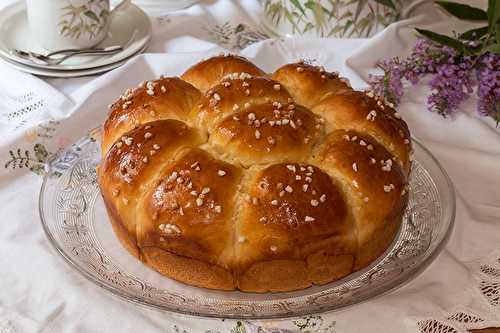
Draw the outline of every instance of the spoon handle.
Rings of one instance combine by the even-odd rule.
[[[101,47],[97,48],[81,49],[68,49],[60,50],[49,53],[44,56],[49,57],[56,55],[63,54],[71,54],[76,52],[85,51],[90,51],[103,52],[101,51],[107,52],[111,52],[117,50],[122,50],[122,47],[118,45],[113,45],[115,46]]]
[[[79,50],[72,52],[74,53],[69,53],[66,55],[60,58],[56,59],[50,64],[55,65],[56,65],[60,64],[69,58],[70,58],[77,55],[95,55],[108,54],[112,54],[117,53],[123,50],[122,47],[115,47],[111,48],[95,49]]]

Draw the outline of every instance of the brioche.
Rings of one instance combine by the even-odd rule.
[[[297,290],[338,280],[372,263],[389,247],[399,229],[408,198],[408,180],[410,169],[411,140],[408,127],[391,105],[369,92],[354,91],[345,78],[303,62],[285,65],[269,75],[243,57],[220,55],[201,62],[188,69],[182,76],[148,81],[128,91],[110,106],[111,111],[103,127],[102,162],[98,169],[98,182],[113,229],[126,250],[159,273],[190,285],[221,290],[239,290],[249,292],[272,292]]]

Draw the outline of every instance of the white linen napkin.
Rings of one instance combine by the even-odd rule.
[[[24,134],[26,130],[38,125],[42,120],[63,118],[68,113],[74,103],[71,100],[42,80],[32,75],[20,72],[12,68],[5,63],[0,61],[0,133],[4,134],[4,141],[8,137],[11,141]]]

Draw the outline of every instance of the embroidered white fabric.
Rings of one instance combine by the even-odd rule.
[[[71,100],[66,97],[61,93],[43,81],[36,78],[31,75],[19,72],[9,67],[6,63],[0,62],[0,72],[2,76],[0,80],[0,132],[5,134],[14,135],[21,133],[45,120],[61,118],[63,110],[69,110],[72,104]]]
[[[472,276],[473,283],[465,290],[461,298],[461,302],[456,307],[438,314],[434,313],[424,316],[414,317],[410,319],[409,326],[416,326],[417,331],[421,333],[468,333],[468,330],[485,328],[490,327],[498,327],[500,320],[500,251],[495,251],[485,258],[464,263],[468,270]]]
[[[202,319],[165,313],[134,306],[112,296],[86,280],[62,261],[48,243],[38,222],[37,198],[45,161],[58,149],[71,143],[102,122],[106,114],[105,104],[138,82],[164,74],[179,75],[187,66],[221,50],[216,44],[230,50],[239,50],[269,72],[284,63],[304,58],[323,64],[327,70],[340,71],[357,88],[366,87],[366,79],[376,60],[406,54],[415,40],[413,27],[418,26],[442,32],[463,31],[466,27],[432,8],[422,8],[413,18],[393,25],[370,40],[276,39],[253,43],[266,37],[257,24],[259,6],[256,0],[216,0],[173,13],[160,13],[153,21],[153,39],[148,52],[155,53],[138,57],[115,71],[99,77],[68,79],[42,79],[15,71],[0,60],[0,166],[0,216],[2,220],[0,235],[0,333],[36,332],[143,331],[163,331],[175,333],[270,332],[277,333],[300,332],[322,333],[345,332],[392,332],[439,333],[464,332],[468,329],[500,325],[500,178],[497,173],[500,162],[500,133],[491,119],[481,118],[475,114],[475,98],[464,104],[453,121],[425,111],[427,89],[423,84],[408,90],[400,107],[400,112],[416,136],[433,152],[451,176],[457,190],[457,216],[455,230],[446,249],[424,273],[404,287],[385,296],[354,306],[343,311],[282,320],[240,322],[229,320]],[[14,0],[0,0],[0,7]]]

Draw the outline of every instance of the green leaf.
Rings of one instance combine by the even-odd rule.
[[[500,43],[500,23],[497,23],[496,26],[495,37],[497,42]]]
[[[486,34],[487,32],[488,34],[488,26],[486,26],[484,27],[478,28],[469,30],[463,33],[458,37],[461,39],[472,40],[476,40],[480,38]]]
[[[330,6],[331,6],[330,10],[330,14],[329,19],[330,19],[333,17],[337,17],[337,15],[341,6],[339,2],[336,0],[328,0]]]
[[[303,33],[305,33],[313,29],[314,27],[314,25],[310,22],[308,22],[304,28],[303,31]]]
[[[323,10],[324,15],[329,16],[330,16],[330,10],[325,7],[321,5],[320,5],[322,12]]]
[[[291,23],[293,28],[293,32],[297,31],[301,31],[300,30],[295,21],[291,13],[287,10],[283,13],[285,14],[285,18]]]
[[[376,2],[381,4],[385,6],[393,9],[396,10],[396,6],[394,4],[392,0],[373,0]]]
[[[352,20],[347,20],[345,25],[343,29],[342,35],[344,36],[349,28],[350,28],[353,22]]]
[[[357,5],[355,12],[354,19],[355,22],[357,22],[359,16],[363,8],[366,6],[367,0],[360,0]]]
[[[246,333],[246,329],[244,325],[239,321],[235,324],[237,325],[231,329],[231,333]]]
[[[235,27],[234,32],[235,33],[239,33],[245,30],[245,26],[243,24],[239,24]]]
[[[60,34],[64,36],[67,30],[68,32],[69,28],[66,26],[65,26],[60,30]]]
[[[83,13],[83,14],[93,20],[97,22],[101,22],[100,21],[97,15],[93,12],[89,10],[88,10]]]
[[[464,48],[464,44],[460,41],[456,39],[440,34],[428,30],[420,29],[416,28],[417,33],[418,32],[422,35],[440,44],[451,47],[461,52],[465,51]]]
[[[485,50],[490,52],[500,54],[500,43],[496,43],[496,44],[489,45]]]
[[[465,20],[480,21],[484,21],[488,20],[488,14],[481,9],[470,6],[469,5],[446,1],[437,1],[435,2],[450,14],[460,19]]]
[[[316,29],[320,36],[323,37],[326,23],[324,19],[321,5],[317,2],[315,6],[314,6],[312,12],[313,10],[314,19],[316,23]]]
[[[304,7],[312,10],[313,6],[315,5],[314,1],[310,0],[308,0],[305,4],[304,2]]]
[[[43,164],[36,164],[29,167],[29,169],[30,171],[40,176],[43,176],[45,173],[45,169]]]
[[[495,27],[494,27],[497,21],[499,20],[500,16],[500,1],[498,0],[489,0],[488,3],[488,24],[491,32],[492,31],[493,31]]]
[[[341,16],[337,18],[338,23],[339,22],[349,17],[352,17],[353,13],[349,11],[345,11],[347,12],[344,12]]]
[[[363,32],[366,30],[370,23],[370,20],[365,17],[358,22],[357,26],[359,30],[358,33],[360,37],[363,36]]]
[[[37,143],[34,147],[35,156],[39,163],[40,162],[44,162],[47,158],[49,154],[45,147],[41,144]]]
[[[344,28],[340,25],[336,25],[338,26],[333,27],[329,33],[328,33],[327,37],[335,36],[335,34],[336,34],[342,30]]]
[[[385,27],[389,25],[390,23],[391,22],[386,22],[386,17],[382,16],[384,15],[378,14],[377,14],[375,18],[377,22],[381,24],[381,25]]]
[[[290,0],[293,5],[300,10],[303,15],[306,15],[305,12],[304,8],[302,6],[298,0]]]

